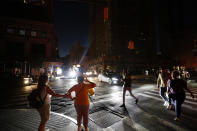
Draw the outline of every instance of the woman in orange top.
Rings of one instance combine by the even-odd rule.
[[[77,114],[77,119],[78,131],[81,131],[82,130],[81,123],[83,117],[83,124],[85,128],[85,131],[88,131],[88,120],[89,104],[89,98],[88,93],[90,88],[91,89],[97,86],[95,85],[97,84],[95,84],[91,82],[86,79],[87,84],[83,83],[84,79],[84,77],[82,76],[80,76],[76,79],[78,79],[78,84],[74,85],[70,90],[69,88],[68,95],[71,99],[75,99],[74,100],[74,103]],[[75,98],[71,98],[73,97],[71,95],[73,91],[77,93],[76,94]]]

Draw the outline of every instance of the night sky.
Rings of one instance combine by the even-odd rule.
[[[60,57],[63,57],[69,54],[69,51],[76,40],[80,40],[81,45],[87,47],[88,45],[88,5],[84,3],[67,2],[59,1],[55,1],[54,6],[55,7],[54,12],[54,22],[55,30],[57,37],[58,40],[59,54]]]

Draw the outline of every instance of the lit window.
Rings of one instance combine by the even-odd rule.
[[[27,4],[28,3],[27,0],[24,0],[24,3]]]
[[[135,49],[134,45],[134,41],[129,41],[129,43],[128,48],[132,50]]]
[[[19,34],[21,35],[25,35],[25,30],[21,29],[20,31],[19,29]]]
[[[31,31],[31,36],[36,37],[37,36],[37,32],[35,31]]]
[[[104,10],[104,20],[108,20],[108,16],[109,18],[108,14],[109,10],[108,12],[108,7],[105,7]]]
[[[14,29],[12,28],[7,28],[7,33],[13,34],[14,33]]]

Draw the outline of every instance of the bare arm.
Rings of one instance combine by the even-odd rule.
[[[47,93],[48,93],[53,96],[60,97],[67,97],[67,95],[56,94],[54,91],[47,86]]]

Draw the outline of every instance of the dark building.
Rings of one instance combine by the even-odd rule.
[[[96,65],[104,67],[111,66],[115,66],[119,65],[124,68],[128,67],[134,69],[141,68],[139,69],[152,68],[162,66],[167,66],[171,67],[174,65],[183,65],[187,67],[196,67],[196,32],[196,23],[194,3],[184,0],[169,0],[165,1],[151,0],[107,0],[102,3],[89,3],[89,38],[90,48],[88,54],[89,59],[88,64],[89,66]]]
[[[139,67],[144,66],[151,65],[156,55],[156,46],[154,36],[154,32],[153,5],[152,1],[140,0],[112,0],[102,4],[89,4],[90,6],[89,17],[90,15],[89,21],[90,29],[89,33],[90,47],[89,56],[92,56],[98,58],[96,61],[94,57],[94,64],[100,64],[102,61],[104,68],[107,66],[117,65],[113,68],[120,68],[116,66],[118,65],[125,68],[130,67]]]
[[[192,1],[180,0],[157,1],[155,0],[154,3],[154,7],[156,10],[155,16],[156,20],[155,21],[157,44],[157,51],[159,51],[161,56],[169,60],[173,61],[173,64],[178,65],[183,65],[189,68],[196,68],[196,57],[196,45],[197,27],[195,23],[197,22],[197,18],[195,16],[195,5]]]
[[[16,73],[16,71],[23,74],[31,74],[32,67],[38,66],[42,67],[41,63],[48,59],[52,59],[57,58],[58,49],[57,48],[57,39],[54,31],[53,18],[53,0],[8,0],[1,2],[0,13],[0,54],[0,60],[1,72],[7,72],[7,71],[11,72]]]

